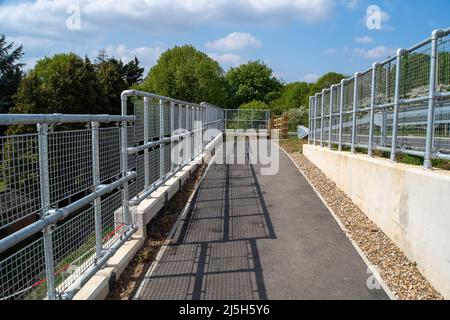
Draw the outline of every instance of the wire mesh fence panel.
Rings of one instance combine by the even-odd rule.
[[[411,99],[423,97],[427,97],[429,94],[429,85],[431,61],[431,43],[417,49],[412,52],[408,52],[401,57],[400,98],[405,99]]]
[[[331,113],[332,111],[331,126],[331,142],[335,144],[339,143],[339,133],[340,113],[341,87],[340,85],[333,88],[333,95],[332,108]]]
[[[344,83],[343,104],[343,112],[342,135],[342,143],[347,144],[351,143],[352,139],[353,108],[354,94],[354,90],[355,80],[351,79]]]
[[[447,36],[440,39],[438,45],[437,78],[437,91],[443,93],[450,92],[450,36]]]
[[[323,122],[323,139],[325,144],[328,145],[329,131],[329,126],[330,116],[329,118],[330,112],[330,95],[331,97],[330,91],[326,91],[323,95],[323,116],[322,114]]]
[[[0,300],[36,300],[45,299],[47,292],[47,285],[45,271],[45,261],[43,239],[39,238],[0,262]]]
[[[137,195],[141,194],[144,191],[145,187],[145,173],[144,158],[144,154],[142,154],[136,156],[135,165],[134,169],[136,173],[137,178],[136,179],[136,191]]]
[[[95,262],[95,223],[94,208],[91,206],[84,210],[55,228],[52,232],[53,244],[53,252],[55,267],[55,282],[57,291],[62,292],[66,290],[71,284]]]
[[[450,153],[450,97],[440,99],[436,105],[435,113],[434,142],[434,151],[449,155]],[[437,92],[444,94],[449,94],[450,90],[450,36],[446,36],[441,38],[438,43],[437,75]]]
[[[117,190],[105,197],[101,202],[101,206],[102,236],[102,244],[104,249],[108,249],[118,240],[119,240],[124,228],[124,223],[122,205],[121,194],[120,190]]]
[[[28,134],[14,136],[0,137],[0,148],[1,152],[0,159],[0,231],[8,226],[21,220],[35,218],[41,207],[40,192],[39,162],[38,149],[38,140],[36,134]]]
[[[134,122],[134,132],[135,136],[134,137],[135,141],[143,141],[144,139],[144,120],[145,122],[144,115],[144,103],[141,99],[136,99],[133,104],[134,106],[134,114],[136,118]]]
[[[172,159],[171,158],[171,145],[169,144],[162,146],[164,149],[164,174],[168,174],[171,170]]]
[[[399,85],[400,85],[400,98],[405,99],[427,98],[429,94],[429,88],[431,52],[431,44],[428,44],[413,51],[403,55],[401,59],[401,73]],[[411,150],[424,151],[426,142],[426,133],[428,113],[428,100],[422,102],[404,103],[399,104],[397,143],[398,148]]]
[[[116,178],[120,175],[120,127],[108,127],[106,128],[99,128],[99,158],[100,182],[103,183],[111,179]]]
[[[158,102],[154,102],[149,104],[149,116],[148,120],[149,136],[150,140],[152,140],[159,139],[160,135],[160,109],[159,104]]]
[[[446,98],[444,99],[440,99],[436,106],[435,110],[434,131],[434,142],[433,151],[448,155],[450,154],[450,98]]]
[[[394,101],[395,91],[396,66],[396,62],[394,59],[393,61],[389,61],[381,65],[377,66],[376,71],[376,84],[375,105],[380,106],[395,102]]]
[[[56,204],[60,201],[68,198],[86,190],[92,187],[93,183],[92,176],[92,151],[91,130],[77,130],[73,131],[65,131],[48,133],[48,161],[50,200],[51,204]]]
[[[322,125],[322,94],[318,94],[320,95],[317,95],[316,114],[316,127],[317,143],[320,143],[320,139],[322,138],[321,134],[322,130],[321,131]]]
[[[170,135],[171,133],[171,110],[170,112],[171,107],[169,103],[164,103],[163,106],[163,119],[164,131],[164,135]]]

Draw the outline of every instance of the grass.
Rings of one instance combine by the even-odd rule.
[[[289,153],[293,153],[298,152],[302,153],[303,145],[308,143],[308,139],[299,139],[296,137],[289,137],[288,139],[280,140],[280,146]]]

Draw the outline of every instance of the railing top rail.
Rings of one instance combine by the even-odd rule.
[[[110,115],[106,114],[100,115],[78,114],[56,114],[4,114],[0,115],[0,125],[21,125],[41,123],[52,124],[73,123],[96,122],[106,123],[110,122],[131,121],[135,121],[135,116]]]
[[[140,91],[138,90],[126,90],[122,92],[121,96],[121,100],[123,101],[127,101],[128,97],[134,96],[160,100],[168,102],[172,102],[176,104],[199,107],[203,108],[203,106],[199,104],[184,101],[175,99],[168,97],[152,93]]]

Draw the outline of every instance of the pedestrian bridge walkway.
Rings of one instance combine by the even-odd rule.
[[[170,244],[162,248],[156,260],[149,269],[134,298],[142,300],[169,299],[206,300],[217,299],[236,300],[273,299],[389,299],[382,289],[368,289],[367,280],[370,276],[367,271],[367,266],[327,209],[291,160],[280,151],[280,171],[274,176],[265,176],[260,173],[261,166],[242,161],[234,162],[246,164],[211,164],[208,169],[188,209],[175,227]],[[248,154],[237,154],[237,158],[248,160]]]

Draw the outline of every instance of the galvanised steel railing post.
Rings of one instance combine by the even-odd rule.
[[[332,147],[332,117],[333,101],[335,85],[333,85],[331,87],[330,98],[330,102],[329,121],[329,133],[328,146],[331,151]]]
[[[359,79],[360,73],[356,71],[354,79],[354,90],[353,109],[352,114],[353,112],[352,126],[351,147],[351,151],[352,153],[356,153],[356,148],[357,128],[357,112],[359,96]]]
[[[372,74],[371,93],[371,97],[370,114],[369,135],[368,155],[373,158],[373,143],[374,123],[374,116],[375,112],[374,111],[376,100],[375,102],[377,88],[376,87],[376,71],[379,64],[378,63],[374,63],[372,67]]]
[[[312,104],[312,97],[309,97],[309,119],[308,117],[309,123],[309,129],[308,140],[308,144],[311,145],[312,137]]]
[[[325,90],[326,92],[325,88],[322,92],[321,105],[321,115],[320,119],[321,123],[320,142],[320,147],[323,147],[324,135],[324,115],[325,97]]]
[[[99,122],[91,122],[91,128],[92,150],[92,171],[93,183],[94,191],[98,189],[100,185],[100,171],[99,130]],[[94,214],[95,224],[96,256],[95,262],[96,264],[103,254],[102,222],[102,218],[101,201],[100,196],[94,200]]]
[[[127,121],[121,121],[121,126],[120,130],[121,138],[121,152],[120,165],[122,178],[126,178],[128,174],[128,133],[127,129],[128,125]],[[125,226],[123,229],[122,234],[125,235],[128,230],[131,229],[132,221],[130,214],[129,205],[130,200],[129,197],[129,189],[128,182],[124,182],[122,186],[121,195],[122,198],[123,222]],[[126,117],[127,114],[127,96],[124,92],[121,96],[121,114]]]
[[[50,209],[50,196],[49,173],[48,148],[48,124],[44,123],[45,124],[37,124],[38,136],[39,164],[41,203],[42,208],[41,217],[42,219],[46,217]],[[56,300],[55,268],[53,247],[52,230],[53,226],[51,225],[43,229],[43,239],[46,277],[47,287],[47,300]]]
[[[340,87],[341,92],[340,96],[340,100],[339,105],[340,103],[339,120],[339,128],[338,147],[338,151],[342,151],[342,144],[343,124],[343,112],[345,85],[345,79],[344,79],[342,80],[341,81],[341,89]]]
[[[160,131],[159,138],[161,141],[164,137],[164,104],[163,100],[159,100],[159,127]],[[163,144],[160,144],[160,179],[163,179],[165,175],[165,154],[164,149],[165,149]]]
[[[390,160],[395,163],[397,156],[396,157],[397,150],[397,145],[398,123],[398,119],[400,100],[400,95],[401,61],[402,55],[408,52],[404,49],[398,49],[396,57],[396,74],[395,85],[394,104],[393,123],[392,134],[391,153]]]
[[[314,111],[314,145],[317,145],[317,123],[318,119],[317,118],[318,100],[318,93],[315,94]]]
[[[176,103],[172,102],[170,104],[170,135],[172,138],[175,128],[175,122],[174,124],[175,118],[174,114],[175,108],[175,104]],[[172,174],[175,170],[175,164],[174,159],[171,159],[171,163],[170,165],[171,167],[170,171]],[[172,151],[174,147],[174,143],[171,138],[170,146]]]
[[[144,145],[148,143],[149,141],[149,103],[150,99],[148,97],[144,97],[143,111],[144,125]],[[144,180],[145,190],[148,190],[150,187],[150,181],[149,154],[148,149],[147,147],[144,151]]]
[[[440,36],[444,33],[442,30],[434,30],[431,37],[431,55],[430,68],[429,91],[428,110],[427,121],[426,144],[425,148],[424,163],[424,169],[432,169],[432,158],[433,146],[435,109],[436,91],[437,69],[438,47],[438,40]]]

